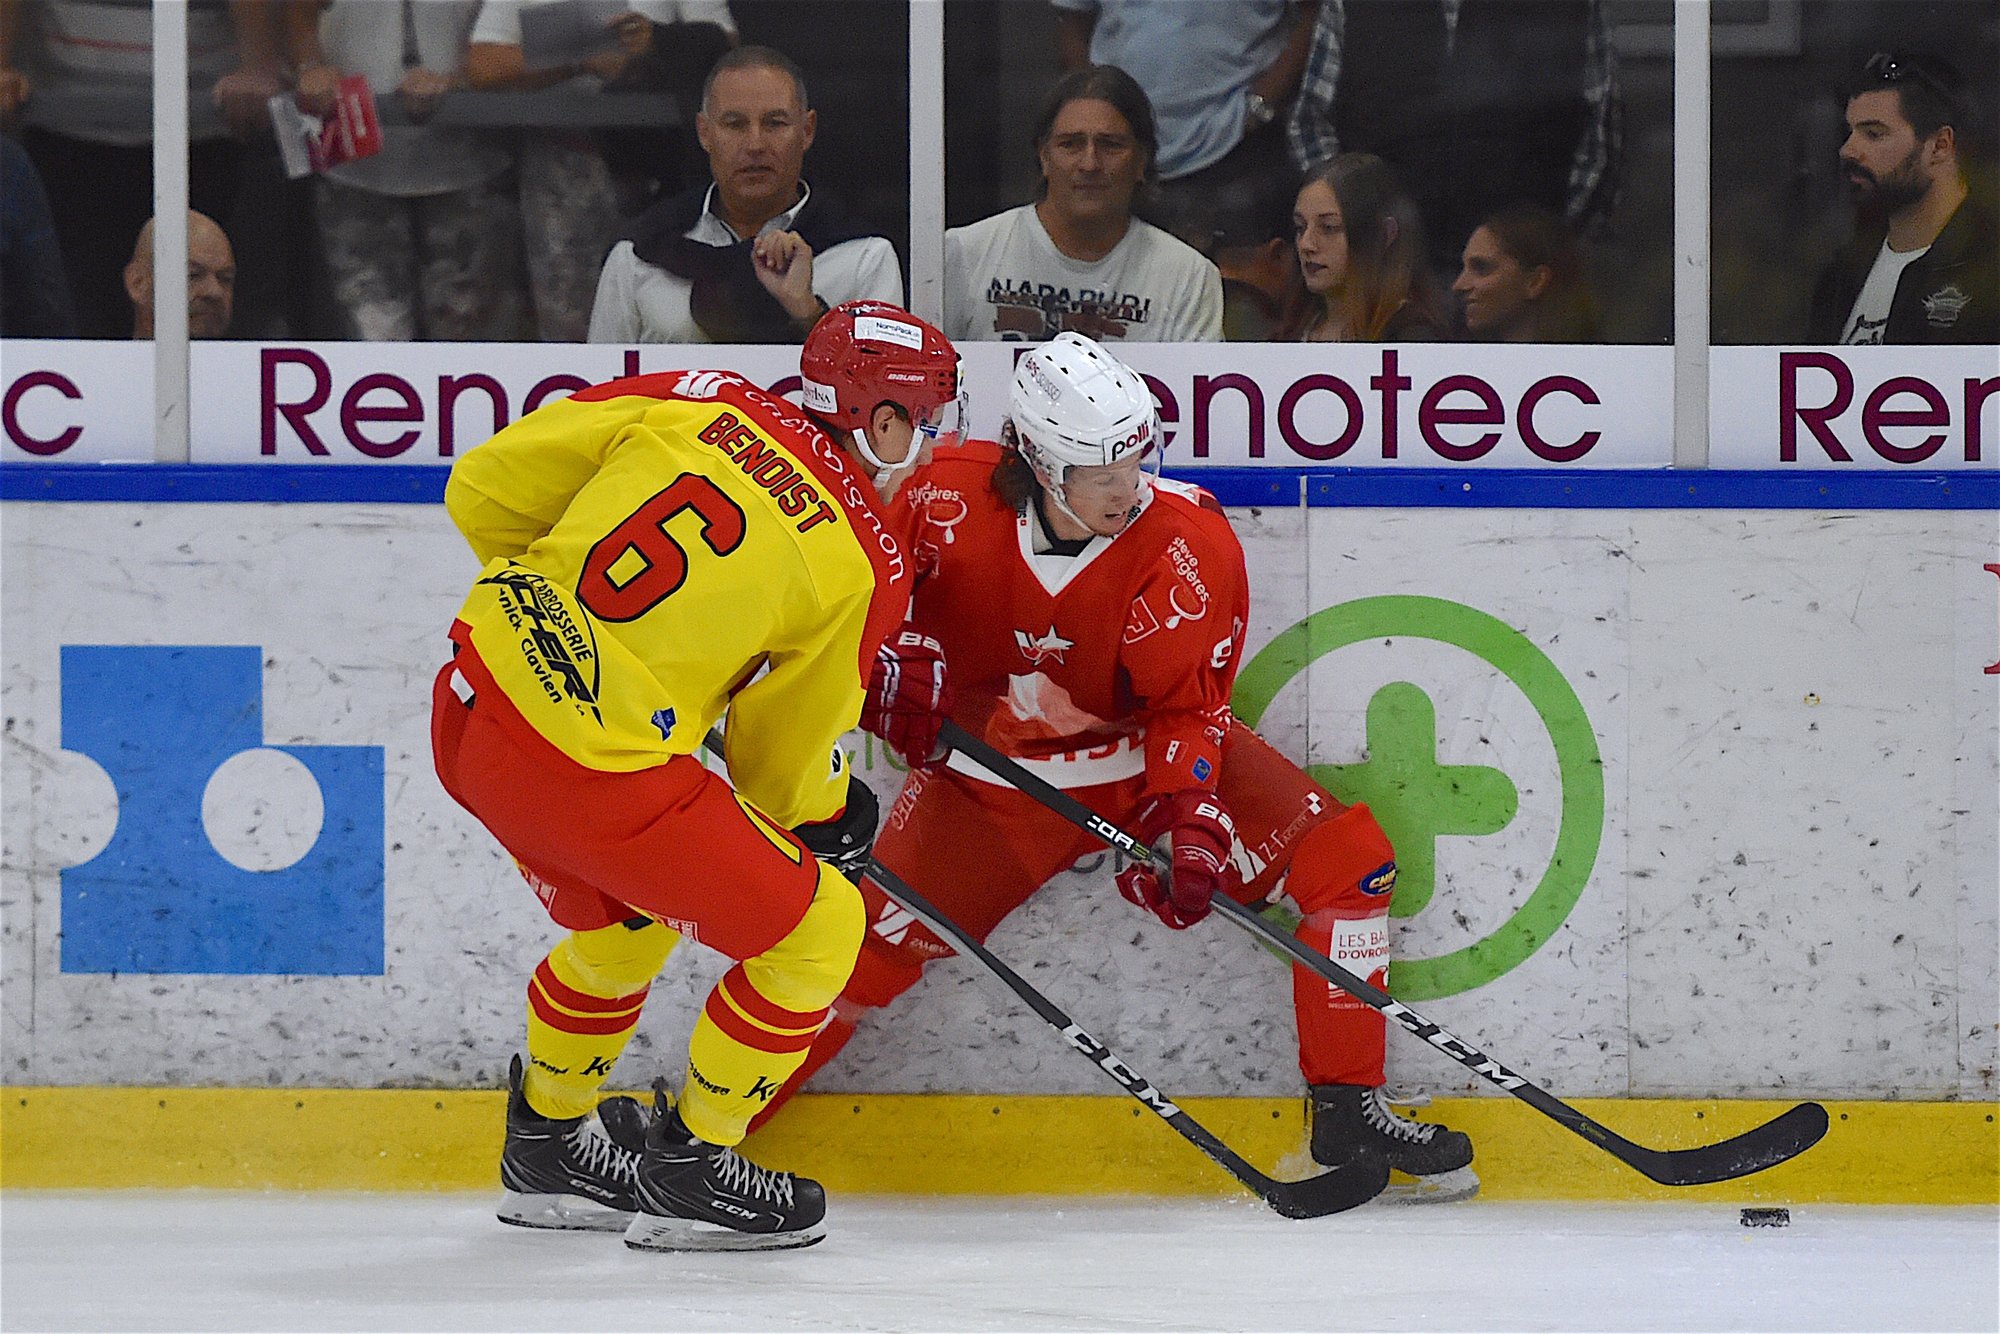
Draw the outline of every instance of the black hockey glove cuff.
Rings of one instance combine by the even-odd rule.
[[[850,772],[845,812],[833,820],[799,826],[793,832],[814,854],[851,880],[858,880],[870,857],[878,826],[879,808],[876,796],[868,786]]]

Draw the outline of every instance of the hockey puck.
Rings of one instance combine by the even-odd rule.
[[[1740,1210],[1739,1221],[1741,1226],[1753,1228],[1760,1227],[1787,1227],[1791,1221],[1788,1208],[1777,1208],[1744,1208]]]

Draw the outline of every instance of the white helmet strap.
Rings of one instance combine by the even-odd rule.
[[[866,428],[853,430],[857,451],[869,470],[870,480],[878,495],[885,501],[889,500],[904,480],[914,472],[922,456],[920,433],[914,429],[903,461],[892,463],[883,460],[868,441]]]
[[[1046,453],[1030,443],[1026,436],[1020,436],[1032,470],[1041,485],[1042,492],[1069,520],[1087,529],[1091,526],[1068,504],[1064,482],[1069,466],[1059,460],[1049,458]]]

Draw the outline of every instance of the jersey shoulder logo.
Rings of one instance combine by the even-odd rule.
[[[1161,629],[1159,619],[1142,595],[1131,605],[1123,635],[1123,642],[1128,645],[1138,643]]]
[[[704,400],[716,398],[724,386],[737,381],[741,378],[732,372],[712,371],[693,371],[685,374],[674,384],[672,392],[682,398]]]

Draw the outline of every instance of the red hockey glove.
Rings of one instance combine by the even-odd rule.
[[[860,719],[862,728],[881,739],[911,767],[923,766],[935,757],[940,729],[948,716],[946,669],[942,648],[934,637],[906,628],[890,636],[876,654]]]
[[[1130,865],[1115,878],[1125,899],[1156,914],[1171,928],[1184,929],[1208,915],[1212,893],[1232,891],[1241,881],[1230,854],[1235,834],[1232,818],[1212,791],[1186,790],[1153,798],[1140,815],[1140,836],[1161,854],[1162,872],[1141,864]]]

